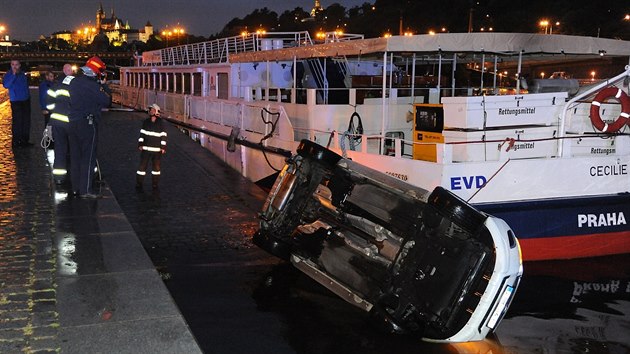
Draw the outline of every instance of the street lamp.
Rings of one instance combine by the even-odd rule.
[[[8,41],[8,36],[4,36],[3,33],[6,32],[7,29],[5,25],[0,25],[0,40],[4,41]],[[6,48],[7,54],[9,51],[9,46],[11,45],[10,43],[6,43]]]
[[[163,35],[166,39],[166,47],[170,46],[169,45],[169,39],[172,34],[172,32],[170,31],[165,30],[163,31],[162,32],[162,37]]]
[[[179,37],[184,35],[185,31],[184,28],[180,27],[176,27],[173,29],[173,33],[176,38],[178,46],[180,44],[179,39]]]
[[[542,20],[539,22],[539,26],[544,29],[543,33],[546,34],[547,34],[549,23],[549,21],[547,20]]]
[[[171,37],[176,37],[177,43],[178,45],[179,43],[179,36],[183,36],[185,33],[185,29],[179,25],[179,22],[176,26],[171,29],[167,26],[166,29],[161,32],[162,36],[166,38],[166,47],[170,46],[169,45],[169,41]]]
[[[543,29],[543,33],[546,34],[553,34],[553,26],[555,25],[556,27],[560,26],[560,22],[559,21],[553,22],[549,20],[545,19],[544,19],[539,22],[539,26]]]
[[[595,79],[596,72],[595,71],[591,71],[591,81],[594,81]]]

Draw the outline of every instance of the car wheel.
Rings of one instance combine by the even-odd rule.
[[[441,187],[436,187],[429,197],[428,204],[433,207],[438,214],[448,219],[466,231],[474,234],[486,220],[486,216],[478,211],[461,199],[447,190]],[[425,214],[428,220],[435,219],[429,215],[430,211],[426,211]]]
[[[268,237],[259,231],[254,234],[253,239],[253,243],[262,249],[271,254],[275,256],[284,260],[289,260],[291,253],[291,249],[290,245],[282,241]]]
[[[328,149],[314,142],[303,139],[297,149],[297,153],[301,156],[305,158],[309,158],[323,163],[328,167],[333,167],[342,157]]]

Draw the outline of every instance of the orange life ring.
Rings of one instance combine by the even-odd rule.
[[[621,129],[626,123],[630,123],[629,119],[630,115],[630,97],[622,90],[616,87],[607,87],[602,90],[596,95],[591,104],[590,113],[590,120],[594,127],[598,130],[605,133],[614,133]],[[621,104],[621,113],[615,122],[608,124],[603,121],[600,115],[599,109],[602,102],[605,102],[609,98],[616,98]]]

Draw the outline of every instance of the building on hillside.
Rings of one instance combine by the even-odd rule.
[[[61,31],[53,33],[52,37],[66,40],[71,43],[92,43],[97,35],[104,34],[111,45],[121,45],[124,43],[130,43],[134,41],[146,42],[154,32],[152,25],[148,20],[143,29],[135,29],[130,26],[128,22],[116,16],[113,7],[109,18],[105,13],[101,3],[96,11],[95,26],[90,21],[87,25],[83,25],[77,31]],[[102,36],[99,36],[99,42],[103,41]]]
[[[125,42],[130,43],[134,41],[139,41],[146,42],[153,33],[153,26],[148,20],[144,27],[142,30],[131,28],[128,22],[121,19],[116,16],[113,8],[112,8],[110,17],[106,17],[105,13],[101,4],[96,14],[96,30],[104,33],[109,39],[111,44],[119,45]]]
[[[313,8],[312,8],[310,13],[313,18],[323,11],[323,9],[321,5],[319,0],[315,0],[315,3]]]

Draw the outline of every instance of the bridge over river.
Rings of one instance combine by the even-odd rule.
[[[109,66],[127,66],[132,64],[133,56],[133,52],[89,52],[67,51],[50,51],[46,52],[0,52],[0,71],[5,71],[9,68],[10,61],[15,59],[19,60],[27,67],[35,67],[41,65],[50,65],[54,67],[61,67],[63,63],[83,64],[89,58],[93,56],[98,56]]]

